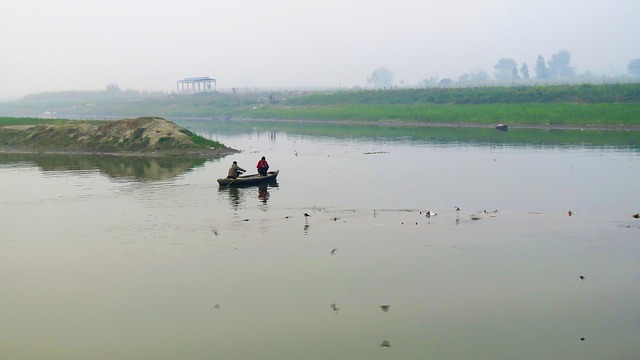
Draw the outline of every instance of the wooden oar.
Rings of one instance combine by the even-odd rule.
[[[239,174],[236,178],[232,178],[234,179],[225,186],[230,186],[234,181],[240,177],[240,176]],[[243,174],[242,172],[241,174]]]

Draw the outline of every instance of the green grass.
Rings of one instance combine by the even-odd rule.
[[[291,106],[314,105],[375,104],[384,104],[388,105],[397,104],[487,104],[510,103],[600,103],[625,102],[640,102],[640,83],[630,84],[597,84],[538,86],[505,86],[453,88],[403,89],[381,90],[341,91],[327,93],[319,93],[296,97],[286,100],[286,104]]]
[[[136,92],[111,93],[107,92],[85,92],[51,93],[31,96],[11,103],[0,103],[0,113],[6,115],[55,113],[62,117],[82,118],[158,116],[170,119],[191,117],[225,119],[243,118],[350,121],[387,121],[457,123],[496,123],[542,125],[640,125],[640,83],[625,84],[593,84],[571,85],[440,88],[374,90],[345,90],[326,92],[257,92],[234,94],[213,92],[205,94],[181,95],[148,94]],[[41,123],[49,120],[16,117],[12,118],[0,118],[0,125],[20,123]],[[272,95],[278,101],[272,105],[268,99]]]
[[[190,138],[195,144],[208,146],[216,149],[224,147],[225,146],[217,141],[216,141],[205,138],[190,131],[186,129],[181,129],[180,131],[190,137]]]
[[[338,106],[312,106],[290,107],[273,106],[260,108],[246,114],[248,118],[265,119],[335,120],[366,121],[391,121],[449,123],[474,123],[493,124],[498,123],[544,125],[585,125],[589,124],[606,125],[640,125],[640,103],[589,103],[585,104],[571,103],[552,103],[548,104],[532,103],[513,103],[509,104],[471,104],[459,105],[455,104],[399,105],[365,105],[353,104]]]

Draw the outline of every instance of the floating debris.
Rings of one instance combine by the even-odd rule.
[[[338,249],[337,248],[333,248],[330,252],[331,255],[335,255],[335,253]]]
[[[580,341],[585,341],[586,340],[583,336],[582,338],[581,336]]]
[[[381,311],[387,312],[389,311],[390,305],[382,305],[379,307],[383,310]]]
[[[335,312],[337,313],[340,309],[341,308],[338,308],[336,303],[332,303],[331,305],[330,303],[330,308]]]
[[[369,155],[372,154],[379,154],[390,153],[386,151],[372,151],[370,152],[364,152],[363,154]]]
[[[580,274],[579,278],[584,281],[585,279],[585,277],[581,275]]]
[[[391,345],[389,341],[387,340],[383,340],[381,344],[379,345],[382,347],[391,347]]]

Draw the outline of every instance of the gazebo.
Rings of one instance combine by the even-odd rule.
[[[190,94],[216,91],[216,79],[208,77],[194,77],[192,78],[186,78],[177,81],[177,93]]]

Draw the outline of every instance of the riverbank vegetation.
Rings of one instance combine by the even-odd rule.
[[[568,125],[635,126],[640,125],[640,84],[596,85],[580,85],[470,88],[448,89],[416,89],[340,92],[308,95],[292,98],[273,105],[260,107],[249,115],[253,118],[280,119],[295,119],[392,121],[444,123],[503,123],[529,125]]]
[[[17,101],[0,103],[0,115],[19,117],[36,117],[98,119],[134,117],[151,115],[170,118],[249,119],[274,119],[333,121],[390,121],[409,123],[437,123],[454,125],[463,123],[484,124],[506,123],[512,125],[563,126],[640,127],[640,83],[625,84],[597,84],[533,86],[397,89],[370,90],[366,89],[346,89],[318,92],[288,91],[251,91],[231,93],[218,92],[186,95],[121,91],[50,93],[29,96]]]

